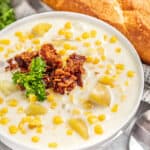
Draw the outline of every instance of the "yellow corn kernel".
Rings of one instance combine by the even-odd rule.
[[[76,37],[75,40],[77,41],[81,41],[82,40],[81,37]]]
[[[32,118],[29,116],[25,116],[27,117],[22,118],[21,123],[23,123],[30,122]]]
[[[0,51],[1,53],[4,49],[4,48],[0,46]]]
[[[42,127],[37,127],[36,130],[37,133],[42,133]]]
[[[116,54],[117,53],[120,53],[121,51],[121,47],[120,49],[119,47],[115,49]]]
[[[34,38],[35,37],[33,33],[29,33],[28,36],[28,37],[30,40]]]
[[[99,54],[104,55],[104,49],[105,48],[101,47],[97,49],[99,53]]]
[[[4,114],[8,113],[8,108],[6,107],[4,107],[0,109],[0,116],[2,115],[6,115]]]
[[[108,85],[113,86],[114,82],[114,78],[112,76],[106,75],[104,76],[102,76],[99,81],[100,83]]]
[[[15,36],[19,37],[19,38],[23,36],[23,33],[21,31],[17,31],[16,33],[15,31]]]
[[[101,41],[100,40],[96,40],[95,43],[96,46],[100,46],[101,45]]]
[[[0,120],[0,124],[2,125],[6,125],[9,121],[10,120],[6,117],[2,117]]]
[[[130,70],[127,72],[127,76],[130,78],[134,77],[135,73],[134,71]]]
[[[18,132],[18,128],[14,125],[10,125],[12,126],[9,126],[9,133],[12,134],[16,134]]]
[[[19,43],[18,43],[15,45],[16,49],[17,50],[21,50],[22,49],[22,45]]]
[[[33,140],[31,141],[35,143],[39,142],[40,138],[37,136],[33,136],[31,140]]]
[[[116,64],[116,69],[120,70],[124,70],[125,68],[124,64]]]
[[[47,98],[48,102],[53,102],[54,100],[54,95],[52,94],[48,95]]]
[[[117,112],[118,110],[118,104],[114,104],[112,108],[111,107],[111,112]]]
[[[95,125],[94,127],[94,131],[95,133],[101,135],[99,134],[103,134],[104,130],[103,132],[103,129],[101,125]]]
[[[104,121],[106,119],[106,115],[104,114],[100,114],[98,117],[99,121]]]
[[[65,55],[66,51],[66,49],[62,49],[61,51],[60,49],[58,53],[61,55]]]
[[[86,109],[92,109],[94,107],[93,103],[92,103],[89,101],[85,101],[83,104],[83,108]]]
[[[129,84],[128,80],[124,82],[125,86],[128,86]]]
[[[65,32],[65,38],[67,39],[71,39],[73,37],[73,33],[71,32]]]
[[[58,146],[59,145],[55,142],[50,142],[49,144],[48,142],[48,147],[51,148],[57,148]]]
[[[73,130],[72,129],[68,129],[66,132],[67,135],[70,136],[73,134]]]
[[[32,129],[37,127],[41,127],[42,126],[41,119],[39,118],[35,118],[31,120],[30,121],[28,125],[29,128]]]
[[[73,109],[72,112],[73,115],[79,115],[81,113],[79,109]]]
[[[0,39],[0,44],[7,45],[8,45],[12,42],[8,39]]]
[[[64,35],[65,33],[65,29],[60,29],[58,32],[59,35]]]
[[[105,42],[108,38],[109,37],[105,34],[103,37],[103,38]]]
[[[64,123],[63,122],[63,120],[61,116],[54,116],[53,119],[53,123],[57,125]]]
[[[86,62],[91,63],[93,62],[93,57],[89,56],[86,57]]]
[[[29,102],[32,103],[36,102],[37,100],[37,99],[36,95],[32,94],[30,94],[29,97]]]
[[[91,30],[90,33],[90,35],[92,38],[96,37],[97,33],[97,31],[95,30]]]
[[[102,55],[101,58],[102,61],[105,61],[106,60],[106,56],[104,55]]]
[[[26,134],[27,132],[25,128],[23,127],[23,123],[20,123],[18,126],[19,131],[23,134]]]
[[[90,115],[90,117],[89,115],[87,119],[90,124],[93,124],[97,122],[98,120],[99,119],[95,116],[93,115]]]
[[[84,114],[85,116],[89,116],[93,114],[92,113],[91,111],[85,111]]]
[[[53,101],[52,103],[51,101],[50,107],[51,109],[55,109],[57,106],[57,102]]]
[[[83,32],[82,35],[83,40],[84,39],[88,39],[90,36],[88,32]]]
[[[17,113],[23,113],[24,112],[24,108],[21,106],[17,108]]]
[[[40,40],[39,39],[35,39],[31,41],[33,42],[31,43],[36,44],[40,44]]]
[[[99,59],[98,58],[94,58],[93,60],[93,64],[98,64],[99,63]]]
[[[18,101],[16,99],[12,99],[8,101],[8,106],[12,107],[16,107],[18,105]]]
[[[71,45],[68,43],[64,43],[64,49],[68,50],[71,49]]]
[[[116,43],[117,41],[117,37],[116,36],[112,36],[109,41],[111,43]]]
[[[72,25],[71,22],[66,22],[64,26],[64,28],[69,29],[71,29]]]
[[[3,104],[4,101],[2,97],[0,97],[0,104]]]
[[[49,29],[53,26],[51,24],[47,23],[40,23],[36,25],[32,28],[32,33],[37,36],[43,36],[47,31],[48,33]]]
[[[82,44],[86,47],[90,47],[92,45],[88,42],[86,42]]]

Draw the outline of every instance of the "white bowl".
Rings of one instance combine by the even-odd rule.
[[[105,144],[109,141],[111,141],[119,132],[124,130],[124,129],[133,118],[139,106],[141,100],[143,89],[144,81],[143,77],[144,77],[143,73],[143,69],[138,55],[136,51],[130,42],[118,31],[110,25],[102,21],[92,17],[85,15],[77,13],[65,12],[46,12],[48,13],[43,13],[30,16],[22,19],[10,25],[0,32],[0,37],[10,31],[28,22],[32,22],[33,21],[42,19],[47,18],[51,18],[55,17],[71,19],[83,20],[99,26],[103,29],[117,36],[122,43],[127,47],[133,57],[132,57],[134,62],[136,63],[138,70],[139,77],[140,83],[139,91],[137,94],[138,99],[136,104],[130,115],[127,117],[125,122],[114,134],[109,136],[106,140],[96,143],[92,144],[88,144],[85,146],[79,145],[77,149],[95,149],[97,146]],[[20,143],[15,139],[11,136],[5,133],[0,133],[0,138],[3,143],[7,145],[14,150],[42,150],[36,148],[32,145],[26,145],[25,143],[21,142]]]

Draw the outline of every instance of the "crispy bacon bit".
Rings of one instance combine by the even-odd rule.
[[[56,68],[61,68],[62,66],[62,62],[61,58],[56,52],[55,48],[50,44],[44,44],[41,48],[40,52],[39,52],[41,57],[45,60],[48,66],[47,65],[47,70],[54,70]]]
[[[85,70],[84,71],[83,65],[85,61],[85,56],[83,56],[73,53],[75,54],[71,54],[67,60],[67,63],[65,67],[63,67],[61,57],[58,53],[57,55],[55,48],[50,44],[44,44],[41,48],[39,52],[38,51],[28,52],[24,52],[21,54],[17,55],[13,58],[8,60],[9,66],[5,67],[6,71],[16,69],[20,68],[19,69],[23,72],[27,72],[32,59],[38,56],[42,57],[45,61],[47,65],[46,66],[46,71],[44,76],[43,79],[46,85],[46,88],[51,88],[56,92],[61,93],[59,94],[64,94],[67,92],[69,92],[77,85],[82,87],[83,85],[82,78],[82,74],[84,74]]]
[[[83,56],[73,53],[75,54],[70,55],[68,59],[67,60],[67,65],[66,69],[76,76],[77,78],[77,84],[82,87],[83,86],[82,79],[82,75],[85,71],[83,67],[83,63],[84,63],[86,59],[85,56]]]
[[[52,85],[53,90],[56,92],[61,93],[59,94],[63,94],[67,91],[68,92],[70,91],[75,87],[76,83],[76,76],[75,76],[69,72],[68,72],[63,69],[57,69],[52,73],[51,77]]]

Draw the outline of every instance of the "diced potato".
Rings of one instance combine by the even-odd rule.
[[[89,96],[89,100],[99,105],[104,106],[109,106],[111,101],[111,97],[108,89],[105,85],[99,84],[97,84],[95,88]]]
[[[25,112],[27,115],[34,115],[32,116],[39,115],[45,115],[43,114],[47,113],[47,109],[43,106],[39,104],[38,104],[33,103],[29,105]]]
[[[17,91],[18,89],[18,87],[14,84],[13,83],[6,80],[0,80],[0,92],[1,92],[6,96],[10,95],[12,93]]]
[[[32,28],[32,33],[36,36],[43,36],[47,31],[48,33],[49,29],[53,26],[51,24],[47,23],[40,23],[38,24]]]
[[[80,135],[83,139],[87,140],[89,138],[88,129],[85,123],[82,119],[78,118],[74,119],[69,119],[68,123],[71,128]]]

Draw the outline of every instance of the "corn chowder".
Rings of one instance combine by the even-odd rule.
[[[63,149],[68,150],[76,148],[80,145],[88,145],[88,143],[95,143],[104,140],[114,133],[125,122],[127,117],[136,103],[136,94],[139,82],[137,72],[137,68],[132,60],[132,56],[115,35],[112,35],[99,27],[86,22],[74,20],[60,19],[45,19],[31,23],[25,24],[12,31],[6,35],[0,38],[0,62],[1,64],[0,75],[0,131],[3,133],[9,134],[20,142],[33,145],[38,148],[45,149]],[[42,45],[48,43],[50,43],[55,48],[57,53],[61,58],[64,67],[66,65],[66,61],[70,55],[75,54],[80,55],[85,57],[85,61],[83,65],[84,72],[81,77],[83,86],[76,86],[68,92],[61,93],[50,87],[46,89],[46,95],[43,101],[39,101],[38,96],[34,93],[27,95],[25,86],[21,87],[14,83],[13,76],[15,71],[10,69],[6,71],[8,64],[7,60],[16,56],[24,52],[37,52],[41,49]]]

